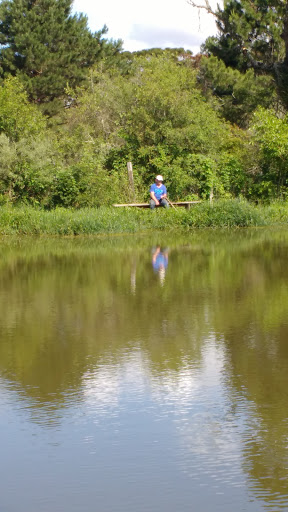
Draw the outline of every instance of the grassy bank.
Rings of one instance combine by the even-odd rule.
[[[5,235],[18,234],[41,235],[64,235],[97,234],[138,233],[153,230],[189,230],[197,228],[224,228],[281,225],[288,223],[288,203],[280,202],[274,203],[268,206],[257,206],[245,201],[231,200],[221,200],[213,203],[212,207],[207,201],[196,205],[188,211],[180,208],[167,210],[159,209],[154,212],[148,210],[106,208],[73,210],[61,209],[50,211],[37,210],[30,207],[17,207],[1,206],[0,211],[0,234]]]

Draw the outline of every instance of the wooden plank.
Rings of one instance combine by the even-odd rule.
[[[191,201],[177,202],[173,202],[174,205],[179,206],[184,206],[186,209],[190,209],[191,205],[194,204],[201,203],[202,201],[200,200],[198,201]]]
[[[150,206],[150,204],[148,203],[131,203],[127,204],[113,204],[114,207],[136,207],[149,208]]]
[[[129,203],[127,204],[113,204],[114,207],[132,207],[145,208],[149,208],[151,204],[147,203]],[[203,201],[183,201],[181,202],[172,202],[171,204],[175,206],[190,208],[190,205],[200,203]]]
[[[172,202],[173,205],[180,206],[184,206],[192,204],[200,203],[203,201],[199,200],[196,200],[198,201],[190,201],[176,202]]]

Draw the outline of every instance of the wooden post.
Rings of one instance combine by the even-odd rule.
[[[135,193],[134,184],[133,171],[132,162],[128,162],[127,164],[128,176],[129,186],[129,190],[130,200],[136,201],[135,200]]]
[[[213,186],[210,191],[210,197],[209,195],[210,205],[212,205],[213,201],[214,194],[213,191]]]

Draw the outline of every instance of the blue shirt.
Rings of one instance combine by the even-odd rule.
[[[162,195],[167,194],[167,190],[165,186],[166,185],[161,184],[161,185],[162,186],[158,187],[155,182],[150,188],[150,193],[153,192],[154,192],[156,199],[158,200],[160,199]]]

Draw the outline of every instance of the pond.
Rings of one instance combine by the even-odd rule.
[[[0,428],[1,452],[0,511],[5,512],[180,512],[282,511],[288,507],[288,230],[257,229],[253,230],[195,232],[190,235],[165,235],[52,239],[42,238],[2,239],[0,243]]]

